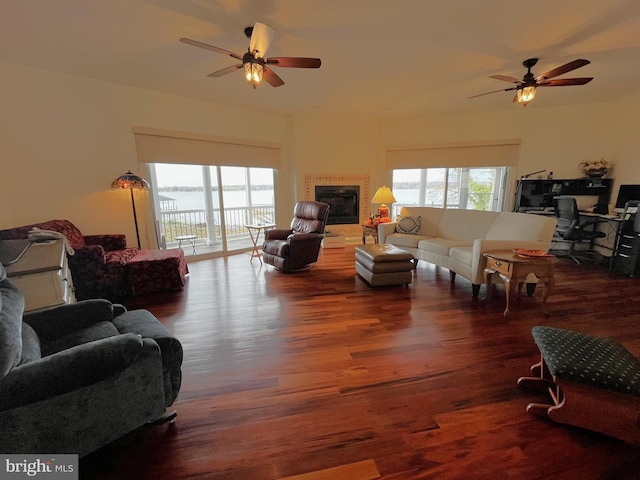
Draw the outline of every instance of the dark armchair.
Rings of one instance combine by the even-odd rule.
[[[557,219],[557,224],[553,239],[554,242],[566,243],[570,244],[567,256],[572,259],[577,263],[581,263],[576,255],[575,246],[581,243],[589,243],[589,250],[582,251],[581,253],[587,253],[593,250],[594,243],[597,238],[604,238],[606,234],[597,230],[596,224],[601,222],[597,220],[589,220],[581,222],[580,214],[575,197],[567,196],[558,196],[553,199],[554,208]]]
[[[17,227],[0,231],[0,240],[21,239],[27,238],[30,230],[36,228],[58,232],[63,235],[74,252],[68,256],[69,266],[73,281],[76,300],[82,300],[96,298],[114,300],[153,291],[168,290],[178,290],[183,287],[188,269],[183,251],[179,249],[157,250],[141,250],[137,248],[127,248],[125,234],[85,235],[69,220],[51,220],[45,222]]]
[[[0,453],[69,453],[85,455],[144,425],[172,419],[176,412],[167,412],[167,408],[174,403],[180,389],[183,352],[180,342],[147,310],[126,311],[124,307],[99,298],[23,315],[24,300],[22,294],[9,279],[4,278],[4,269],[0,263],[0,431]]]
[[[287,230],[281,229],[266,230],[263,248],[263,258],[264,262],[273,266],[280,270],[288,272],[309,269],[317,260],[321,243],[324,237],[324,230],[329,213],[330,205],[325,203],[312,201],[303,201],[296,204],[294,210],[294,217],[291,223],[291,228]]]

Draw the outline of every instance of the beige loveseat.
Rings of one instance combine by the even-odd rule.
[[[398,221],[380,224],[378,228],[379,243],[393,244],[413,254],[415,258],[449,269],[452,282],[457,273],[472,282],[474,296],[478,295],[480,287],[484,282],[484,269],[486,265],[486,259],[483,254],[488,251],[521,248],[547,251],[550,247],[556,224],[556,217],[548,217],[534,214],[420,207],[403,207]]]

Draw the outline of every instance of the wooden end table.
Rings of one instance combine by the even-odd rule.
[[[545,316],[550,316],[546,308],[546,301],[555,284],[554,275],[554,266],[558,259],[552,255],[537,257],[527,257],[517,254],[510,250],[488,251],[484,255],[487,259],[487,265],[484,271],[484,276],[487,293],[486,300],[490,300],[492,295],[492,274],[498,274],[505,284],[506,300],[506,308],[504,312],[504,318],[508,317],[510,310],[510,299],[515,293],[519,294],[528,274],[534,274],[538,279],[538,283],[543,286],[542,307]]]
[[[369,234],[370,235],[374,238],[374,243],[378,245],[378,230],[377,226],[372,226],[362,225],[362,241],[363,245],[366,244],[366,238]]]

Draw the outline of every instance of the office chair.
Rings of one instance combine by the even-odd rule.
[[[567,196],[556,196],[553,200],[554,208],[557,221],[556,229],[553,238],[553,242],[569,243],[568,257],[572,259],[579,264],[581,263],[576,256],[575,248],[576,244],[584,243],[588,241],[590,246],[589,250],[582,251],[581,253],[586,253],[593,252],[594,241],[598,238],[603,238],[607,235],[603,232],[597,231],[595,225],[601,221],[595,220],[589,220],[581,223],[580,214],[575,197]]]

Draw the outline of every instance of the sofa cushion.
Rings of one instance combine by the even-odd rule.
[[[3,266],[0,263],[0,298],[0,379],[4,378],[20,361],[22,350],[22,320],[24,308],[24,297],[15,285],[6,277],[6,273]]]
[[[465,240],[471,243],[476,239],[481,239],[485,238],[490,227],[494,220],[501,213],[489,211],[475,211],[452,209],[445,209],[439,224],[437,237],[441,237],[456,240]]]
[[[407,206],[401,208],[400,216],[412,216],[414,217],[421,216],[419,236],[430,237],[438,236],[438,226],[445,209],[441,208],[427,207],[405,207]]]
[[[401,247],[407,247],[418,248],[418,243],[422,240],[428,238],[419,235],[398,233],[394,233],[386,237],[386,243],[392,244]]]
[[[418,244],[418,248],[433,253],[445,256],[449,256],[449,252],[452,247],[461,246],[470,246],[470,243],[461,241],[447,239],[445,238],[436,237],[431,239],[421,240]]]
[[[138,253],[142,253],[142,251],[136,248],[127,248],[122,250],[109,251],[105,251],[105,261],[107,264],[112,263],[116,263],[121,265],[125,265],[128,261],[134,258]]]
[[[415,216],[403,216],[397,218],[396,231],[397,233],[412,234],[418,234],[420,229],[421,217],[419,216],[415,217]]]
[[[67,220],[51,220],[45,222],[18,227],[1,231],[0,238],[5,239],[17,239],[28,238],[29,231],[34,227],[43,230],[48,230],[61,233],[67,240],[72,249],[77,251],[85,247],[85,240],[80,230],[71,222]]]

